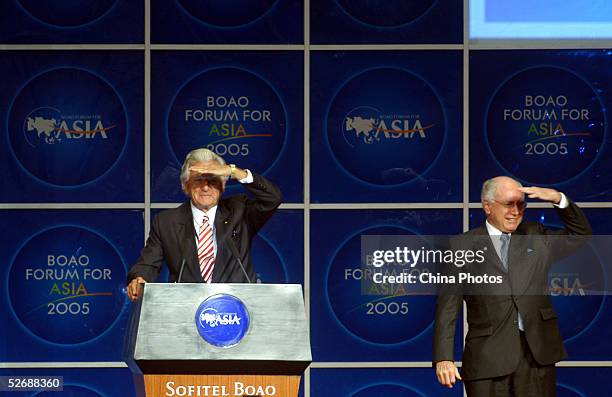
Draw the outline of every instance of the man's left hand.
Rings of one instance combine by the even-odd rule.
[[[533,186],[531,187],[526,187],[518,188],[518,190],[526,194],[529,198],[534,199],[538,199],[544,201],[551,202],[558,205],[562,198],[561,193],[554,189],[537,187]]]

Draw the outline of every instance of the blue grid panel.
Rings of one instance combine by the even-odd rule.
[[[188,151],[215,142],[215,151],[228,162],[266,176],[280,187],[285,202],[303,202],[303,54],[299,52],[195,52],[155,51],[152,57],[152,79],[151,192],[153,202],[178,202],[184,199],[179,180],[180,167]],[[207,102],[209,96],[217,99],[223,97],[228,100],[233,96],[237,103],[242,96],[241,104],[222,107],[211,105],[216,111],[228,111],[220,117],[232,117],[234,111],[238,112],[238,120],[228,120],[213,123],[203,119],[202,113],[210,109]],[[270,117],[262,122],[244,121],[245,110],[254,114],[258,111],[270,111]],[[227,187],[227,194],[234,194],[240,188],[233,185]],[[240,125],[244,126],[246,135],[253,135],[248,139],[240,135]],[[189,120],[185,121],[186,111],[194,111],[194,116],[189,115]],[[228,129],[222,130],[225,123]],[[225,139],[222,134],[229,134]]]
[[[100,0],[90,1],[85,5],[80,0],[72,0],[57,2],[41,2],[34,0],[9,0],[0,3],[0,43],[7,44],[41,44],[45,43],[70,44],[96,44],[100,43],[111,44],[135,44],[144,42],[144,2],[125,0]]]
[[[430,361],[435,303],[435,296],[402,296],[381,300],[381,295],[362,296],[359,270],[360,266],[360,237],[364,234],[396,234],[446,235],[459,233],[461,229],[461,210],[407,210],[403,211],[313,210],[311,214],[311,291],[310,300],[311,338],[313,357],[315,361],[345,362],[350,361]],[[407,303],[409,312],[405,315],[368,314],[368,302],[386,302]],[[455,344],[456,360],[460,360],[462,341],[462,316],[459,312]]]
[[[608,395],[612,385],[612,368],[570,368],[565,367],[561,368],[557,368],[557,397],[598,397]]]
[[[553,306],[559,317],[559,324],[568,356],[567,360],[574,361],[592,361],[599,360],[608,361],[612,356],[612,347],[609,342],[610,330],[612,326],[612,305],[609,295],[581,296],[579,290],[568,291],[567,296],[560,295],[552,297]],[[595,235],[608,235],[612,234],[610,215],[609,211],[605,209],[583,209],[589,219]],[[555,229],[562,229],[562,224],[555,210],[551,209],[527,209],[525,220],[542,222],[549,227]],[[476,227],[485,221],[484,212],[480,210],[470,210],[470,228]],[[576,280],[572,279],[559,279],[558,285],[571,288]],[[610,264],[601,262],[601,270],[606,274],[605,279],[609,281]],[[579,280],[580,284],[589,284],[589,280]],[[555,265],[550,271],[555,272]],[[590,265],[596,264],[589,260]],[[608,291],[610,286],[606,286]]]
[[[122,361],[123,342],[130,305],[124,290],[128,264],[137,257],[143,234],[143,212],[138,210],[5,210],[0,213],[0,221],[11,233],[5,235],[0,246],[0,254],[7,261],[0,278],[3,288],[0,305],[8,309],[0,311],[0,320],[4,325],[0,333],[0,361]]]
[[[136,396],[144,396],[144,393],[137,394],[136,381],[139,377],[140,391],[142,386],[142,376],[133,375],[128,368],[99,368],[79,369],[75,368],[49,369],[0,369],[0,376],[26,376],[30,377],[43,376],[54,376],[63,377],[63,391],[37,391],[19,392],[15,391],[8,393],[12,396],[21,397],[44,397],[51,396],[74,397],[108,397],[121,396],[125,397]]]
[[[303,258],[304,254],[303,233],[303,210],[278,210],[254,238],[251,251],[254,269],[258,279],[254,282],[282,284],[287,283],[304,285],[304,267]],[[164,265],[157,282],[167,282],[169,275],[167,266]],[[152,211],[152,218],[162,210],[156,209]]]
[[[421,0],[408,2],[399,0],[388,1],[344,0],[314,0],[310,2],[311,14],[311,40],[313,44],[460,44],[463,39],[463,9],[462,2],[450,0]]]
[[[151,15],[151,23],[152,27],[151,36],[153,43],[178,44],[303,44],[303,5],[301,1],[293,0],[235,0],[224,2],[181,0],[160,0],[152,2]]]
[[[138,202],[143,200],[143,77],[143,53],[131,51],[77,51],[23,52],[0,53],[0,73],[12,77],[5,80],[0,97],[0,107],[4,120],[0,132],[0,157],[6,160],[0,171],[0,179],[6,183],[0,196],[1,202]]]
[[[524,51],[471,51],[470,59],[470,201],[479,201],[480,182],[495,175],[512,175],[527,185],[546,185],[563,191],[577,201],[602,202],[612,199],[612,163],[610,159],[611,142],[609,109],[612,104],[610,93],[612,57],[609,50],[528,50]]]
[[[462,112],[461,53],[457,51],[363,52],[316,52],[311,54],[311,74],[311,198],[311,202],[456,202],[461,200],[462,186]],[[335,188],[329,189],[331,179]]]
[[[384,368],[386,369],[311,369],[311,395],[319,397],[371,397],[386,396],[409,397],[436,397],[453,396],[458,397],[463,396],[463,388],[461,382],[451,389],[441,386],[437,381],[433,368],[416,368],[394,369]]]

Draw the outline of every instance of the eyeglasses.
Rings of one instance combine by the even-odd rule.
[[[508,203],[500,202],[496,200],[490,200],[499,204],[505,208],[506,210],[510,210],[516,207],[518,211],[523,211],[525,210],[527,206],[527,202],[523,201],[512,202]]]

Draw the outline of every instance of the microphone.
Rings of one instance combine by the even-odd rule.
[[[246,271],[244,266],[240,258],[240,256],[235,243],[233,237],[236,237],[236,233],[234,230],[232,233],[232,238],[228,238],[229,242],[230,249],[237,260],[240,267],[248,282],[248,283],[252,283],[252,282]]]
[[[181,264],[179,273],[178,278],[176,282],[176,283],[180,283],[182,278],[182,276],[184,269],[186,261],[185,258],[183,258]]]

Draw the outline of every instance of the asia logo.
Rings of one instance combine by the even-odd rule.
[[[577,337],[597,323],[597,319],[603,310],[610,279],[606,271],[606,265],[609,261],[609,236],[593,236],[583,247],[569,256],[564,258],[553,265],[548,275],[548,289],[555,311],[558,315],[561,332],[566,341]],[[560,225],[551,225],[558,228]]]
[[[248,159],[249,166],[264,172],[273,164],[283,148],[285,140],[287,125],[284,107],[274,89],[263,79],[245,70],[233,68],[221,68],[204,72],[188,81],[178,92],[169,111],[167,129],[171,146],[179,163],[185,154],[194,147],[207,147],[225,158],[227,162],[245,163]]]
[[[78,186],[95,180],[109,171],[120,157],[126,141],[127,129],[127,118],[123,104],[113,87],[100,77],[88,71],[72,68],[60,68],[43,73],[29,80],[16,95],[9,109],[8,127],[10,147],[15,158],[25,171],[40,181],[59,186]]]
[[[125,298],[120,281],[124,279],[126,274],[124,263],[115,248],[102,236],[90,230],[77,226],[57,226],[43,231],[30,237],[17,252],[9,270],[8,290],[12,311],[21,324],[33,334],[49,342],[70,345],[85,342],[97,337],[110,328],[117,319],[125,303]]]
[[[75,139],[108,139],[107,131],[115,127],[114,125],[104,126],[101,115],[92,115],[88,116],[80,115],[64,115],[60,110],[50,107],[44,107],[33,110],[26,118],[24,122],[24,136],[29,145],[36,148],[38,142],[42,141],[46,144],[55,144]],[[38,140],[32,138],[36,136]]]
[[[380,143],[382,139],[396,139],[400,138],[409,139],[415,138],[415,133],[417,138],[425,139],[427,136],[425,130],[435,126],[432,124],[423,127],[418,114],[396,115],[390,115],[382,114],[378,109],[367,107],[360,107],[350,112],[345,118],[345,139],[350,146],[355,146],[355,139],[350,139],[354,137],[357,138],[357,142],[362,142],[366,144]]]
[[[214,328],[220,325],[240,325],[241,319],[237,313],[221,313],[217,312],[214,308],[210,308],[203,311],[200,316],[200,325],[203,327],[210,327]]]
[[[406,284],[377,284],[372,281],[374,271],[372,267],[366,268],[362,267],[362,238],[367,235],[386,236],[413,234],[410,230],[401,227],[389,225],[368,227],[355,233],[339,246],[327,269],[327,281],[325,292],[332,312],[338,324],[347,332],[368,343],[390,345],[406,342],[417,338],[431,326],[435,309],[435,296],[425,296],[415,292]],[[387,275],[399,275],[402,269],[385,270]],[[399,328],[403,332],[396,332]]]
[[[575,273],[555,273],[550,279],[550,284],[549,288],[551,296],[586,296],[594,284],[592,283],[584,283],[579,279],[580,275]]]
[[[425,80],[405,70],[388,68],[380,68],[367,71],[354,77],[342,86],[332,100],[327,115],[327,137],[332,152],[341,167],[359,180],[376,185],[396,185],[408,182],[416,178],[421,178],[436,161],[444,144],[446,131],[444,111],[436,93]]]
[[[486,139],[493,156],[507,172],[529,183],[547,185],[566,182],[582,174],[594,163],[601,152],[605,129],[605,112],[597,93],[586,80],[571,71],[557,67],[544,66],[530,68],[514,75],[501,85],[493,95],[486,114]],[[540,172],[545,169],[554,169],[556,172]]]
[[[234,296],[226,294],[214,295],[204,300],[196,310],[195,321],[198,332],[204,341],[214,346],[221,347],[230,347],[239,343],[245,336],[249,328],[249,314],[243,302]]]

